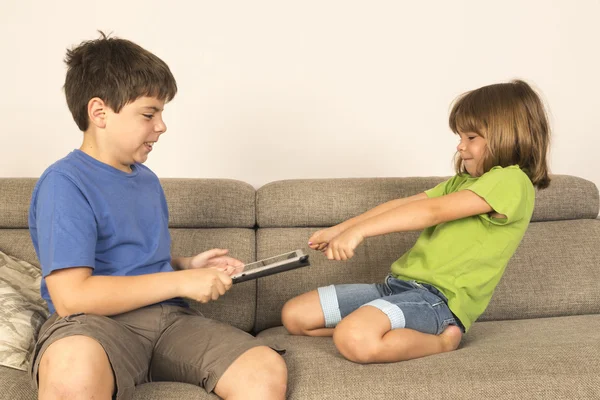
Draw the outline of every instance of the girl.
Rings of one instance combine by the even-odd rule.
[[[453,350],[458,347],[462,336],[485,310],[509,260],[517,248],[528,226],[533,212],[535,195],[534,187],[546,188],[550,181],[546,159],[550,135],[546,114],[540,98],[526,82],[516,80],[511,82],[486,86],[463,94],[454,102],[449,119],[450,128],[460,139],[455,157],[456,176],[425,192],[409,197],[390,201],[335,226],[315,232],[309,239],[309,247],[324,252],[328,259],[347,260],[353,257],[355,249],[365,238],[399,231],[424,230],[413,247],[391,265],[391,274],[381,284],[331,285],[301,295],[287,302],[282,311],[282,322],[292,335],[333,336],[334,344],[344,357],[358,363],[376,363],[401,361]]]

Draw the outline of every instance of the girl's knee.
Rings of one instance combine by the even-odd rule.
[[[316,290],[315,293],[309,292],[294,298],[286,302],[282,308],[281,317],[283,326],[293,335],[307,335],[311,329],[319,328],[319,323],[316,321],[322,313]]]
[[[365,334],[364,330],[353,327],[349,327],[341,324],[334,330],[333,337],[334,343],[339,352],[347,359],[354,362],[364,364],[374,362],[379,351],[381,339]]]
[[[282,309],[281,316],[283,326],[287,329],[289,333],[296,335],[301,334],[301,331],[299,325],[299,314],[297,311],[298,307],[294,301],[296,299],[291,299],[285,303]]]

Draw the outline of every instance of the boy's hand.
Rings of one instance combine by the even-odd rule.
[[[232,287],[232,280],[229,275],[217,269],[203,267],[194,269],[191,268],[187,270],[178,272],[182,277],[179,288],[180,296],[192,299],[200,303],[205,303],[216,300],[228,290]]]
[[[321,251],[325,251],[328,245],[332,239],[342,232],[334,226],[329,228],[323,229],[316,232],[309,238],[308,244],[311,249]]]
[[[329,244],[325,250],[325,254],[329,260],[348,260],[354,256],[354,251],[359,244],[364,240],[364,237],[358,229],[350,228],[337,236],[330,241]]]
[[[244,264],[240,260],[227,256],[228,250],[224,249],[212,249],[195,256],[190,259],[188,269],[211,268],[216,269],[227,274],[227,275],[231,276],[243,270]]]

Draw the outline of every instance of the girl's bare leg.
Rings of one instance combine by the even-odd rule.
[[[359,363],[381,363],[402,361],[454,350],[458,347],[463,334],[457,326],[451,326],[439,335],[426,334],[410,329],[396,329],[392,330],[388,316],[376,307],[366,306],[358,309],[342,320],[334,330],[333,339],[337,348],[344,357],[351,361]]]
[[[286,329],[293,335],[320,336],[332,336],[334,328],[325,328],[325,320],[321,306],[318,292],[314,290],[298,296],[288,301],[284,306],[282,310],[282,322]]]

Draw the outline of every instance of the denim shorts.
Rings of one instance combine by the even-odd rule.
[[[465,330],[461,323],[448,307],[447,298],[436,288],[429,284],[400,280],[388,275],[383,283],[373,284],[353,284],[333,285],[318,288],[320,302],[325,318],[326,327],[333,328],[345,317],[362,306],[372,306],[378,308],[389,317],[392,329],[407,328],[426,333],[439,335],[450,325],[457,325],[464,334]]]

